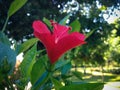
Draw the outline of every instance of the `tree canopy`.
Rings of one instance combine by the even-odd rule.
[[[118,12],[117,14],[115,10],[120,10],[120,0],[63,0],[37,0],[29,0],[24,6],[11,17],[9,19],[5,32],[9,38],[16,39],[14,40],[23,42],[25,40],[23,39],[28,39],[32,37],[34,37],[33,34],[33,30],[32,25],[33,21],[38,19],[41,20],[45,19],[46,18],[49,20],[54,20],[58,22],[63,18],[68,15],[70,16],[66,23],[67,24],[68,24],[71,26],[75,26],[76,23],[76,27],[77,31],[84,33],[84,34],[89,36],[87,39],[86,37],[87,45],[83,46],[83,52],[81,57],[86,56],[84,57],[94,59],[98,57],[101,59],[104,59],[104,51],[105,53],[107,48],[108,49],[107,45],[105,45],[104,41],[108,41],[108,37],[109,39],[111,35],[111,33],[115,28],[116,30],[116,36],[119,36],[120,34],[120,21],[119,19],[115,21],[115,22],[111,24],[105,20],[105,18],[109,18],[112,15],[120,16]],[[6,0],[0,0],[0,24],[0,30],[2,30],[3,26],[4,23],[8,13],[7,13],[11,3],[14,0],[10,0],[4,1]],[[107,15],[107,17],[104,17],[104,15]]]
[[[76,19],[78,19],[81,25],[80,31],[81,30],[83,31],[81,32],[86,32],[90,30],[96,29],[96,31],[98,30],[104,34],[108,34],[110,30],[108,28],[110,28],[110,25],[104,20],[103,15],[104,14],[110,15],[113,14],[114,9],[120,9],[119,5],[120,3],[120,1],[118,0],[106,0],[108,1],[100,0],[63,0],[65,1],[59,0],[48,0],[50,1],[44,0],[29,0],[23,7],[10,18],[8,24],[6,32],[11,39],[11,37],[13,38],[18,41],[18,40],[22,40],[24,38],[30,38],[33,31],[31,27],[33,21],[37,19],[41,19],[42,21],[43,17],[46,17],[48,19],[54,19],[57,21],[58,21],[68,14],[71,14],[70,21],[70,22]],[[7,16],[7,12],[11,3],[14,0],[6,0],[8,1],[1,0],[0,3],[0,15],[1,19],[0,20],[0,25],[1,23],[0,29],[2,29],[2,25],[3,25]],[[107,30],[105,30],[105,29],[107,26]],[[99,37],[99,35],[95,35],[98,37]],[[97,34],[99,33],[97,32],[96,32]]]

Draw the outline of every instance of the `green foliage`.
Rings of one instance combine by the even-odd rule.
[[[14,0],[11,4],[9,9],[7,13],[8,13],[6,20],[2,29],[2,32],[4,32],[8,22],[9,18],[22,7],[27,1],[28,0]],[[20,1],[21,1],[21,2],[20,3]]]
[[[78,78],[78,79],[83,80],[82,77],[82,73],[77,71],[72,71],[72,74]]]
[[[0,42],[0,65],[2,63],[5,58],[6,58],[7,61],[10,66],[11,66],[11,70],[10,71],[12,72],[15,65],[16,59],[16,52],[15,54],[14,50],[12,50],[9,46],[5,44]]]
[[[4,76],[7,76],[10,72],[12,68],[12,67],[11,63],[9,63],[6,57],[4,58],[3,58],[0,64],[0,77],[1,75],[0,82],[1,80],[1,83],[4,78]]]
[[[10,85],[9,80],[8,76],[9,76],[13,73],[16,61],[16,54],[14,50],[12,50],[8,44],[10,42],[6,41],[4,43],[4,40],[8,40],[6,36],[3,34],[2,35],[4,36],[0,36],[3,38],[0,38],[2,41],[1,43],[0,41],[0,89],[4,89],[3,90],[6,88],[4,87],[8,87],[8,89],[12,89],[13,85],[12,87],[11,84]]]
[[[116,62],[117,62],[118,66],[120,63],[120,56],[119,58],[120,54],[120,50],[119,52],[120,46],[120,36],[115,35],[117,34],[117,30],[115,29],[111,31],[111,34],[105,42],[105,43],[108,47],[108,50],[103,54],[106,56],[104,56],[106,60],[114,61],[113,60]]]
[[[103,5],[100,9],[101,10],[107,10],[107,7]]]
[[[63,66],[62,66],[61,70],[61,74],[65,74],[64,75],[68,73],[72,67],[72,66],[71,62],[68,62],[68,63]]]
[[[51,30],[52,27],[49,20],[53,19],[57,21],[61,21],[59,23],[63,25],[66,25],[66,21],[69,20],[70,26],[72,27],[72,31],[70,32],[75,31],[82,32],[87,35],[86,36],[87,46],[83,47],[77,49],[71,50],[70,54],[62,59],[55,63],[55,65],[51,65],[46,56],[42,53],[40,53],[44,50],[37,51],[37,47],[36,43],[39,39],[33,38],[28,40],[20,45],[18,52],[19,53],[23,52],[24,54],[24,59],[21,64],[20,67],[20,75],[12,75],[14,76],[12,77],[17,76],[17,79],[13,79],[11,84],[7,83],[7,88],[11,90],[12,84],[16,84],[17,87],[21,86],[23,90],[24,89],[29,80],[33,85],[31,89],[35,90],[44,89],[46,90],[45,87],[49,90],[47,87],[47,84],[49,88],[54,88],[57,90],[102,90],[102,89],[104,85],[103,83],[91,83],[73,84],[72,80],[69,80],[70,77],[74,76],[81,80],[82,80],[82,73],[75,71],[70,72],[72,65],[71,60],[75,60],[75,64],[81,64],[83,60],[86,64],[90,61],[92,61],[91,63],[96,62],[101,66],[104,62],[104,58],[108,60],[109,59],[114,60],[118,63],[120,62],[120,58],[119,57],[120,53],[119,48],[120,50],[119,40],[120,42],[120,37],[115,34],[118,33],[117,35],[119,34],[119,22],[116,22],[116,24],[111,25],[106,22],[103,17],[104,13],[104,11],[109,12],[114,10],[109,10],[107,9],[108,7],[117,8],[116,4],[117,5],[118,5],[116,1],[108,1],[100,0],[102,1],[90,0],[91,1],[85,0],[76,0],[79,6],[79,10],[75,11],[71,11],[71,14],[68,14],[67,11],[65,12],[64,8],[63,8],[68,0],[62,1],[59,0],[57,1],[52,0],[48,2],[47,0],[39,0],[33,1],[35,0],[30,0],[31,1],[27,3],[28,0],[14,0],[11,5],[10,5],[9,1],[2,0],[1,2],[0,0],[0,5],[2,6],[0,9],[0,13],[1,18],[0,22],[2,30],[0,33],[0,87],[2,86],[4,90],[5,85],[1,84],[5,79],[8,83],[8,75],[13,74],[13,69],[15,65],[16,59],[16,55],[15,51],[10,48],[11,44],[8,37],[12,37],[14,39],[23,41],[23,36],[25,36],[25,38],[30,38],[32,37],[31,32],[32,34],[32,24],[33,20],[38,19],[42,19],[48,26]],[[7,12],[8,15],[5,24],[4,23],[3,29],[2,26]],[[101,8],[96,7],[98,1],[100,6],[101,4]],[[114,28],[118,31],[115,33],[110,32],[115,29]],[[106,50],[105,47],[104,42],[106,42],[105,44],[109,46]],[[26,5],[23,9],[20,9],[26,2]],[[11,16],[16,13],[16,14],[13,18]],[[60,83],[64,83],[65,86],[64,86]],[[7,11],[7,7],[10,6],[8,10]],[[17,10],[21,10],[18,13],[15,12],[19,11]],[[4,2],[8,2],[5,5]],[[86,11],[85,8],[89,8]],[[8,23],[9,17],[10,21]],[[7,24],[9,26],[6,28]],[[20,42],[16,43],[18,46],[18,44]],[[47,17],[48,18],[43,18],[43,17]],[[6,32],[4,34],[3,31],[4,31]],[[64,59],[67,57],[67,60]],[[67,6],[71,6],[73,5],[69,5]],[[19,82],[19,86],[17,86],[18,84]],[[60,8],[57,7],[60,6]]]
[[[25,55],[23,60],[20,66],[20,70],[21,70],[23,76],[27,78],[31,77],[30,76],[31,71],[34,64],[36,60],[37,51],[36,44],[28,51],[27,52]]]
[[[94,33],[96,29],[93,30],[86,34],[86,40],[88,38]]]
[[[80,23],[77,19],[73,21],[70,25],[72,28],[71,32],[76,32],[74,31],[80,32],[80,30],[81,26]]]
[[[28,0],[15,0],[11,3],[8,13],[9,18],[11,16],[21,8],[27,1]]]
[[[104,86],[104,84],[102,83],[85,83],[81,84],[71,85],[60,88],[60,90],[102,90]]]
[[[59,21],[59,24],[64,25],[66,25],[66,22],[70,17],[69,13],[68,15],[63,18],[63,19]]]
[[[10,83],[8,75],[9,75],[13,74],[11,73],[11,69],[12,71],[13,69],[11,62],[10,64],[7,58],[5,57],[0,63],[0,89],[4,90],[5,87],[8,87],[8,89],[12,89],[12,86],[9,85]]]
[[[32,89],[35,90],[40,90],[38,89],[42,88],[42,86],[46,83],[47,83],[48,80],[50,75],[46,70],[42,75],[40,78],[39,76],[39,78],[33,86]],[[49,83],[49,82],[48,81],[48,83]]]
[[[58,61],[57,62],[55,65],[55,69],[61,68],[62,67],[70,62],[70,60],[62,60],[62,59]]]
[[[46,58],[42,57],[34,63],[31,73],[31,83],[34,85],[37,81],[42,75],[46,70],[45,71],[45,66],[43,60]]]
[[[50,29],[52,27],[50,21],[49,19],[48,21],[48,19],[44,17],[43,20],[48,26]]]
[[[54,85],[55,89],[56,90],[61,90],[59,89],[63,86],[60,81],[57,80],[51,77],[51,80]]]
[[[5,44],[10,46],[10,42],[7,36],[2,32],[0,32],[0,42],[1,42]]]
[[[38,40],[37,38],[33,38],[28,40],[22,44],[21,45],[19,49],[18,53],[25,52],[26,51],[35,44]]]
[[[14,4],[10,5],[11,3],[11,0],[7,1],[2,1],[0,2],[1,8],[0,13],[2,13],[1,16],[0,24],[1,24],[0,28],[2,28],[2,24],[4,23],[6,16],[7,10],[9,6],[12,8],[10,9],[9,10],[10,14],[12,14],[12,15],[19,9],[19,12],[15,14],[14,17],[11,17],[10,20],[11,23],[8,25],[7,29],[9,32],[9,37],[13,37],[14,39],[18,40],[18,41],[23,39],[23,35],[24,36],[27,38],[31,38],[28,35],[32,33],[32,30],[31,25],[33,21],[33,20],[40,19],[42,20],[44,16],[45,17],[49,19],[47,20],[54,20],[59,21],[68,14],[66,9],[66,12],[62,12],[64,11],[63,8],[68,1],[68,0],[61,1],[61,0],[56,1],[52,1],[52,0],[48,2],[47,0],[44,0],[44,2],[41,0],[32,0],[28,2],[26,1],[28,0],[14,0],[12,3],[14,2]],[[80,0],[82,1],[76,0],[80,6],[79,5],[79,10],[78,10],[72,14],[71,15],[69,19],[71,24],[74,19],[79,18],[80,23],[82,32],[86,30],[84,29],[88,29],[92,30],[96,27],[100,27],[103,28],[108,26],[106,22],[103,17],[104,11],[104,10],[108,12],[109,15],[108,16],[112,13],[113,13],[113,10],[106,10],[106,8],[111,7],[113,7],[113,9],[118,9],[119,2],[115,0],[114,3],[111,0],[106,2],[103,0],[99,1],[93,0],[88,1],[86,0]],[[106,30],[102,30],[101,32],[105,32],[109,30],[110,32],[110,29]],[[24,5],[26,2],[26,5],[22,8],[20,10],[20,7]],[[102,9],[101,10],[98,6],[97,8],[98,3],[100,5]],[[88,8],[88,10],[83,9],[85,8]],[[73,7],[77,6],[73,4],[73,6]],[[72,6],[72,5],[68,5],[68,6]],[[17,5],[14,5],[15,3]],[[60,8],[57,7],[60,6]],[[24,34],[23,32],[24,29]],[[18,34],[20,35],[15,35]],[[15,6],[15,10],[14,8]],[[93,15],[90,15],[91,14]]]

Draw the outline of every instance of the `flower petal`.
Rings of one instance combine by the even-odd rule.
[[[50,31],[44,23],[38,20],[39,21],[34,21],[33,24],[34,34],[37,38],[41,39],[40,40],[44,45],[47,49],[47,51],[52,49],[54,46],[54,37],[53,39],[52,35]]]
[[[34,34],[37,38],[39,38],[44,45],[46,47],[48,56],[52,64],[56,62],[59,58],[62,55],[67,51],[75,47],[86,43],[85,40],[84,42],[85,37],[84,35],[77,32],[75,32],[70,34],[69,35],[68,30],[72,29],[70,27],[64,26],[52,21],[51,22],[53,26],[53,33],[50,32],[50,31],[44,23],[38,20],[39,21],[35,21],[33,22]]]
[[[53,35],[54,35],[56,39],[64,37],[66,35],[68,35],[68,30],[70,30],[72,29],[68,26],[64,26],[57,23],[53,21],[51,21],[52,26],[54,27],[53,30]]]
[[[35,21],[34,21],[32,26],[34,30],[35,31],[39,33],[49,33],[50,34],[51,33],[49,29],[47,27],[42,21],[38,20],[37,20]]]
[[[75,46],[79,46],[86,43],[85,40],[84,42],[85,36],[84,35],[77,32],[73,32],[75,33],[72,33],[59,40],[55,48],[53,49],[55,50],[49,51],[48,55],[49,53],[49,57],[51,61],[51,63],[55,63],[59,58],[60,57],[67,51],[71,49],[77,47]]]

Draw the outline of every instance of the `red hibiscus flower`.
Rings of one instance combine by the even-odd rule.
[[[42,21],[36,20],[38,21],[34,21],[33,24],[34,34],[37,38],[41,39],[40,40],[44,45],[47,51],[48,56],[52,64],[56,62],[59,58],[61,56],[67,51],[77,46],[79,46],[83,44],[85,44],[85,40],[84,42],[85,37],[84,35],[78,32],[69,33],[68,31],[72,29],[70,27],[61,25],[53,21],[51,21],[51,25],[53,26],[53,30],[52,33]]]

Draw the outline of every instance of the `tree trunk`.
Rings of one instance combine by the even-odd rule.
[[[104,74],[103,69],[103,65],[99,66],[101,67],[101,74],[102,72],[101,79],[103,83],[104,81]]]

